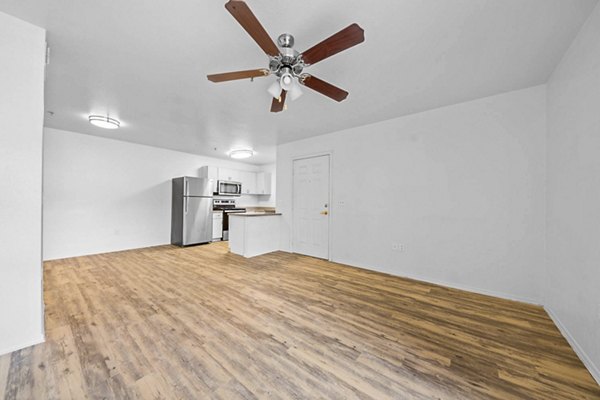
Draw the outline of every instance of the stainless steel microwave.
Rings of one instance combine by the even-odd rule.
[[[238,182],[231,181],[217,180],[217,187],[216,194],[226,196],[240,196],[242,193],[242,183]]]

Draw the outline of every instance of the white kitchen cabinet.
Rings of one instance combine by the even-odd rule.
[[[268,172],[258,172],[244,171],[226,168],[220,168],[212,166],[204,166],[200,168],[200,177],[214,180],[215,184],[217,180],[233,181],[242,183],[242,194],[253,195],[271,195],[272,173]]]
[[[245,171],[241,171],[242,194],[256,194],[257,190],[257,175],[255,172]]]
[[[256,172],[245,171],[223,168],[218,168],[218,179],[221,180],[233,181],[242,183],[242,194],[256,194]]]
[[[218,168],[218,180],[224,180],[228,181],[241,182],[241,171],[225,168]]]
[[[271,184],[272,174],[269,172],[260,172],[256,174],[256,194],[261,195],[271,195]]]
[[[218,168],[218,180],[223,180],[232,181],[233,179],[232,180],[233,175],[232,170],[223,168]]]

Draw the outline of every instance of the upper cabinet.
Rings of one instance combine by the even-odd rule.
[[[241,171],[242,194],[257,194],[256,189],[257,191],[257,173],[248,171]]]
[[[256,175],[256,193],[260,195],[271,195],[271,180],[272,174],[269,172],[258,172]]]
[[[216,181],[220,179],[218,175],[219,169],[218,167],[210,166],[204,166],[200,168],[199,177],[202,178],[213,179],[211,180]]]
[[[204,166],[200,168],[200,177],[211,179],[215,181],[220,180],[233,181],[242,183],[242,194],[255,195],[271,195],[271,179],[272,174],[269,172],[258,172],[244,171],[226,168],[222,168],[210,166]]]
[[[238,171],[238,170],[223,168],[218,168],[218,180],[224,180],[229,181],[242,182],[242,175],[243,171]]]

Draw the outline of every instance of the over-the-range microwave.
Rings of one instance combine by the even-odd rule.
[[[218,180],[216,189],[215,193],[218,195],[227,196],[240,196],[242,193],[242,185],[240,182],[230,181]]]

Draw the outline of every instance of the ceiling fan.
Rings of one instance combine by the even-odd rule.
[[[364,30],[356,22],[305,51],[300,53],[293,49],[294,43],[294,38],[291,34],[285,33],[279,36],[276,45],[245,2],[241,0],[229,0],[224,6],[270,58],[268,68],[240,71],[208,75],[209,80],[216,83],[227,81],[268,76],[272,74],[277,76],[277,80],[269,87],[268,91],[273,97],[271,112],[282,112],[287,96],[293,101],[302,94],[301,85],[308,87],[338,102],[342,101],[348,96],[348,92],[303,71],[305,68],[358,44],[364,41]]]

